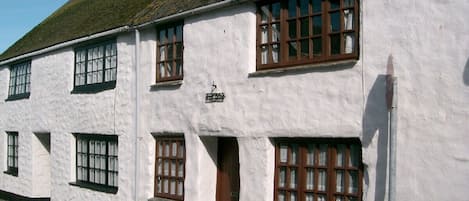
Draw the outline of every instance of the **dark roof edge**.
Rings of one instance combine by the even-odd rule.
[[[143,28],[154,25],[181,18],[185,18],[185,17],[198,14],[203,13],[217,9],[226,7],[242,3],[250,1],[251,0],[225,0],[207,5],[189,10],[178,13],[164,17],[160,18],[144,23],[136,25],[132,27],[138,29]]]
[[[131,26],[128,25],[109,30],[102,32],[97,33],[87,36],[70,40],[65,42],[60,43],[44,48],[40,49],[3,60],[0,61],[0,67],[13,62],[31,57],[36,56],[50,52],[56,50],[80,43],[90,40],[99,38],[123,32],[131,31],[135,29],[145,28],[153,25],[166,22],[172,20],[183,18],[189,16],[206,12],[216,9],[230,6],[250,1],[251,0],[226,0],[219,2],[196,8],[171,15],[157,19],[144,23]]]

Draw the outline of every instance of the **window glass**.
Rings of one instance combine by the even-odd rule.
[[[154,193],[156,197],[168,198],[174,200],[183,200],[184,194],[184,174],[185,160],[184,137],[156,137],[156,163],[155,178],[156,184]]]
[[[362,173],[360,155],[360,146],[358,140],[326,139],[280,139],[276,146],[276,161],[275,182],[276,180],[275,197],[279,200],[302,200],[311,201],[324,200],[342,200],[346,201],[355,200],[361,200],[361,187]]]
[[[30,86],[31,80],[30,82],[31,70],[31,63],[32,62],[29,61],[25,62],[12,65],[10,69],[10,75],[9,90],[8,94],[9,98],[22,97],[26,97],[29,95],[30,91]]]
[[[157,55],[156,81],[159,82],[175,80],[181,80],[183,75],[183,26],[180,22],[179,24],[168,25],[162,26],[157,31],[158,35],[157,48]]]

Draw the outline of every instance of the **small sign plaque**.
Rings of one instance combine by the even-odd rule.
[[[224,93],[207,93],[206,95],[205,102],[208,103],[219,102],[223,102],[225,97]]]

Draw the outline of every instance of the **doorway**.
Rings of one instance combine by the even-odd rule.
[[[217,182],[216,201],[239,201],[240,180],[239,177],[239,153],[238,144],[236,138],[218,138],[218,163]]]

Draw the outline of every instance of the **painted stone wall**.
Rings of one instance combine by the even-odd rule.
[[[131,34],[123,34],[117,37],[118,61],[118,75],[117,84],[115,89],[92,94],[72,94],[74,69],[74,52],[71,47],[32,58],[31,89],[31,95],[29,99],[13,101],[0,101],[0,108],[2,114],[0,120],[1,136],[1,144],[6,146],[6,135],[3,131],[19,131],[19,173],[17,177],[4,174],[0,174],[0,189],[17,194],[30,197],[47,197],[51,196],[52,200],[74,200],[78,201],[87,200],[132,200],[131,194],[134,162],[133,151],[132,108],[133,100],[131,96],[133,62],[134,56],[134,39]],[[119,146],[119,190],[117,194],[108,194],[69,185],[69,183],[75,181],[75,138],[71,133],[78,133],[117,134]],[[50,181],[37,179],[36,174],[41,174],[47,166],[36,160],[39,154],[32,150],[39,143],[35,133],[50,133]],[[0,97],[7,98],[9,78],[9,68],[1,68],[0,73],[0,89]],[[5,149],[2,149],[0,154],[3,158],[0,162],[2,170],[6,169]]]

